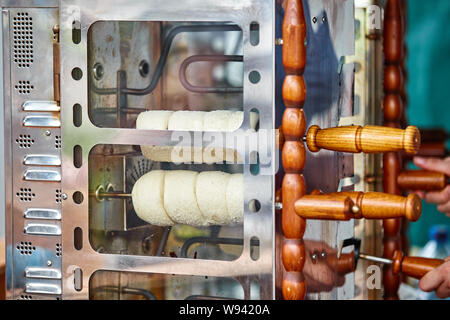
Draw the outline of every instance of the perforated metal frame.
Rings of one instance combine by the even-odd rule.
[[[244,165],[244,242],[242,255],[236,261],[198,260],[179,258],[99,254],[89,246],[88,177],[88,155],[91,148],[98,144],[151,145],[174,145],[176,141],[171,141],[172,132],[125,129],[98,128],[91,123],[88,116],[87,55],[87,33],[90,25],[99,20],[142,21],[180,21],[219,22],[230,21],[240,26],[243,32],[244,58],[244,120],[241,129],[249,129],[249,111],[257,106],[260,116],[260,129],[269,129],[270,135],[262,148],[267,151],[266,157],[274,159],[273,131],[274,125],[274,1],[260,0],[226,0],[222,1],[210,0],[179,1],[175,0],[134,1],[131,7],[127,0],[114,0],[106,7],[102,1],[61,1],[60,35],[61,49],[61,68],[62,152],[63,192],[69,197],[63,203],[63,246],[64,250],[63,269],[63,299],[88,299],[89,278],[96,270],[127,271],[149,273],[234,277],[243,284],[246,300],[250,297],[249,283],[256,278],[260,283],[261,298],[270,299],[274,297],[274,206],[273,202],[275,165],[272,159],[266,175],[251,175],[248,165]],[[250,23],[257,21],[260,25],[260,42],[256,47],[249,43]],[[250,258],[250,239],[255,236],[260,239],[260,256],[256,262]],[[83,123],[79,128],[73,125],[72,108],[76,103],[81,105]],[[73,163],[74,145],[81,145],[83,152],[83,165],[77,169]],[[72,21],[79,21],[81,25],[81,41],[78,45],[72,42]],[[83,230],[83,248],[77,251],[74,246],[74,230],[77,226]],[[74,287],[74,271],[78,268],[82,270],[82,289],[78,292]],[[251,213],[247,205],[251,199],[258,199],[262,207],[258,213]],[[252,84],[248,79],[248,74],[256,69],[262,77],[258,84]],[[77,205],[71,198],[76,191],[83,193],[85,201]],[[80,68],[84,76],[78,81],[72,78],[71,73],[74,68]]]
[[[2,1],[3,51],[4,107],[5,157],[6,249],[7,299],[59,299],[61,292],[61,278],[46,278],[37,273],[26,273],[24,268],[43,268],[47,271],[61,270],[61,254],[57,255],[56,244],[61,244],[61,227],[60,216],[55,219],[44,219],[31,215],[26,215],[27,210],[37,208],[61,212],[61,203],[55,198],[55,191],[61,189],[60,181],[49,181],[44,177],[38,181],[27,181],[24,174],[35,170],[60,174],[60,169],[57,165],[50,169],[45,163],[25,164],[25,158],[31,154],[60,159],[60,151],[53,142],[56,136],[61,136],[59,127],[45,128],[27,127],[24,121],[25,117],[32,115],[59,117],[59,112],[34,112],[26,111],[22,108],[24,101],[53,101],[53,69],[47,67],[53,63],[52,43],[53,39],[52,27],[58,23],[58,7],[53,7],[49,1],[45,7],[32,1]],[[51,234],[45,234],[44,229]]]

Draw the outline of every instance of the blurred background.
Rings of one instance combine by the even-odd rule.
[[[431,3],[419,0],[408,0],[407,61],[408,78],[407,86],[409,98],[409,103],[407,107],[408,122],[421,128],[444,128],[450,133],[450,92],[449,88],[450,62],[449,58],[450,48],[450,34],[447,30],[450,16],[450,0],[435,0]],[[424,246],[429,241],[429,230],[434,225],[444,225],[450,231],[450,218],[437,211],[436,206],[423,202],[423,215],[418,222],[410,224],[409,229],[410,245],[416,249]]]

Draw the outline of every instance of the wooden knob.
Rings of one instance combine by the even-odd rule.
[[[427,191],[440,190],[444,189],[447,184],[447,178],[445,174],[437,172],[418,170],[414,170],[412,171],[405,171],[401,172],[397,179],[398,186],[404,190],[420,190]]]
[[[334,220],[347,221],[351,219],[359,219],[363,218],[370,219],[387,219],[404,217],[411,221],[417,221],[421,214],[421,200],[417,195],[413,194],[406,197],[382,193],[370,192],[366,193],[358,192],[342,192],[317,195],[310,195],[304,196],[295,202],[295,210],[297,214],[305,219],[324,220]]]
[[[402,251],[395,251],[392,259],[393,261],[393,273],[397,274],[401,272],[405,275],[418,279],[422,278],[426,274],[431,271],[443,264],[445,261],[440,259],[436,259],[417,257],[413,257],[403,256]]]
[[[298,215],[304,219],[327,220],[336,220],[347,221],[354,217],[352,209],[354,205],[353,201],[348,196],[324,194],[320,195],[306,195],[295,202],[295,210]]]
[[[400,129],[376,126],[351,126],[322,129],[314,125],[308,130],[307,137],[307,146],[311,152],[317,152],[321,149],[324,149],[343,152],[358,153],[362,152],[367,153],[381,153],[399,151],[403,150],[409,154],[416,154],[420,147],[420,132],[416,127],[410,126],[404,130]]]

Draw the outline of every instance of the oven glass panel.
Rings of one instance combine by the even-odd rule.
[[[243,111],[243,51],[242,30],[232,22],[141,22],[98,21],[90,26],[88,34],[89,102],[89,116],[92,123],[99,127],[122,128],[135,128],[138,115],[145,111],[153,110],[188,111],[202,111],[209,112],[217,110]]]
[[[217,277],[153,274],[104,271],[97,271],[91,277],[89,283],[89,299],[94,300],[197,300],[244,299],[244,291],[242,285],[236,280],[231,278]],[[257,283],[253,283],[250,290],[254,292],[252,298],[259,299]]]
[[[89,154],[89,237],[91,246],[99,253],[158,256],[177,258],[208,259],[231,261],[236,259],[241,255],[243,248],[243,164],[180,164],[152,161],[142,155],[140,146],[117,145],[96,145]],[[259,248],[259,242],[255,240],[252,246],[256,252]]]

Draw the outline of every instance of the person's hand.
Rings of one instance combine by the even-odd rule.
[[[435,291],[437,297],[442,299],[450,297],[450,256],[445,259],[446,262],[438,267],[432,271],[428,272],[419,282],[419,286],[423,291],[428,292]]]
[[[317,241],[305,240],[306,259],[303,272],[305,277],[306,285],[308,292],[312,293],[317,292],[330,292],[333,288],[342,286],[345,282],[345,276],[336,272],[335,267],[324,261],[319,258],[314,262],[311,257],[314,253],[320,255],[321,252],[325,252],[328,255],[336,255],[337,252],[322,241]]]
[[[427,202],[438,205],[437,209],[441,212],[445,214],[450,218],[450,184],[446,188],[440,191],[426,192],[420,191],[416,192],[419,196]],[[440,172],[450,176],[450,157],[445,158],[447,159],[429,158],[415,157],[414,162],[417,166],[425,170],[432,171]]]

